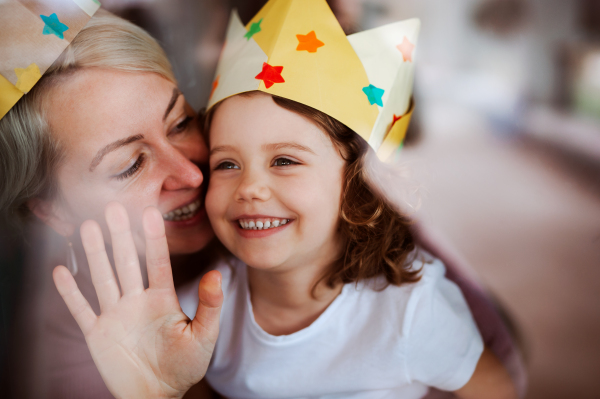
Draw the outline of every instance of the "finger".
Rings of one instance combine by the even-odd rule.
[[[218,336],[220,313],[223,300],[223,295],[221,287],[221,274],[217,271],[213,270],[205,275],[201,280],[199,286],[199,304],[192,325],[193,330],[199,329],[200,339],[207,339],[214,345]]]
[[[101,311],[105,311],[115,305],[118,301],[120,297],[120,291],[105,249],[105,244],[103,235],[100,227],[96,221],[88,220],[82,224],[80,231],[83,244],[89,265],[93,284],[95,288],[99,301]]]
[[[138,293],[144,290],[137,252],[130,228],[129,220],[126,209],[120,204],[116,202],[111,202],[106,207],[105,214],[107,223],[110,231],[113,250],[113,255],[117,272],[123,295],[133,294]]]
[[[165,231],[164,221],[160,212],[155,207],[149,207],[144,210],[143,217],[143,223],[146,242],[146,258],[149,284],[150,288],[174,290],[174,286],[168,246]]]
[[[91,331],[96,322],[97,317],[87,301],[81,293],[73,277],[66,267],[62,266],[58,266],[53,271],[53,278],[58,291],[65,302],[70,312],[73,316],[85,336],[87,336]]]

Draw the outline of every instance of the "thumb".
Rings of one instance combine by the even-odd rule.
[[[199,302],[195,317],[192,322],[192,329],[199,331],[202,340],[207,340],[214,345],[218,336],[219,328],[220,313],[223,300],[223,295],[221,287],[221,276],[220,272],[213,270],[204,275],[199,284],[198,292],[199,296]]]

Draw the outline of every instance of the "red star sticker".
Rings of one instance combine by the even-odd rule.
[[[220,75],[218,75],[215,79],[213,83],[212,82],[212,87],[210,95],[209,99],[210,97],[211,99],[215,91],[218,86],[220,77]]]
[[[315,31],[311,31],[306,35],[296,34],[298,40],[300,40],[296,50],[299,51],[305,50],[312,53],[316,52],[318,48],[324,46],[324,43],[317,39]]]
[[[415,46],[409,41],[408,40],[405,35],[403,39],[402,43],[396,46],[397,49],[402,53],[403,59],[404,61],[408,61],[412,62],[412,53]]]
[[[392,125],[393,127],[395,123],[402,118],[402,115],[398,116],[397,117],[394,113],[393,115],[393,120]]]
[[[266,88],[270,88],[274,83],[284,83],[285,81],[281,75],[282,69],[283,71],[283,66],[272,66],[265,62],[264,61],[262,70],[255,78],[263,81],[266,87]]]

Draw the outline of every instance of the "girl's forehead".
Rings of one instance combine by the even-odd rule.
[[[292,141],[314,146],[320,146],[327,145],[330,141],[324,132],[315,124],[307,118],[277,105],[269,95],[259,93],[250,95],[238,95],[225,100],[216,111],[212,123],[210,133],[211,147],[222,144],[226,141],[228,145],[241,146],[256,146],[283,141],[288,142]]]

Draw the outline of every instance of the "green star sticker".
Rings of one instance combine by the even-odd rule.
[[[253,37],[252,36],[261,31],[260,23],[261,24],[263,19],[261,18],[258,22],[254,23],[252,23],[249,30],[244,36],[247,40],[251,40],[249,39]]]

